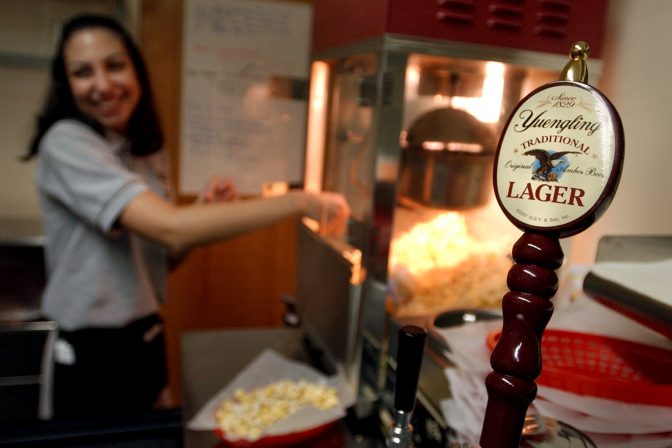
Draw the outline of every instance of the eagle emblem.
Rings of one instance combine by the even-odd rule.
[[[556,152],[551,150],[537,149],[533,149],[523,153],[523,155],[530,155],[535,157],[536,159],[532,167],[533,175],[532,179],[546,182],[551,181],[558,181],[570,164],[566,156],[568,154],[581,154],[581,152],[575,151],[562,151]]]

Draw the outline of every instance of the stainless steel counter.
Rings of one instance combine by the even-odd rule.
[[[184,448],[220,448],[222,444],[214,432],[188,430],[186,425],[207,401],[231,380],[265,349],[271,348],[288,358],[313,364],[313,360],[304,344],[302,331],[298,329],[280,328],[262,328],[256,329],[197,331],[184,334],[181,343],[182,373],[182,412],[185,425],[184,434]],[[348,416],[328,431],[295,447],[314,448],[375,448],[384,447],[375,423],[358,421],[353,417]]]

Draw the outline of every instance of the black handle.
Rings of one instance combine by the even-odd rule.
[[[402,327],[399,331],[399,337],[397,350],[396,369],[395,400],[395,409],[406,412],[411,412],[414,408],[419,377],[427,334],[426,330],[416,326],[409,325]]]

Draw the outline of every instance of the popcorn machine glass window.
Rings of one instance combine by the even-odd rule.
[[[511,248],[506,234],[518,235],[498,210],[492,194],[491,172],[498,136],[511,110],[523,95],[541,83],[557,79],[557,69],[543,69],[543,64],[520,52],[486,58],[470,52],[468,46],[451,47],[441,44],[424,44],[416,49],[405,42],[380,51],[335,50],[336,56],[315,60],[313,67],[311,106],[309,122],[309,152],[317,162],[307,168],[307,186],[344,193],[353,210],[347,241],[362,251],[363,264],[371,278],[390,285],[400,308],[408,307],[419,290],[429,293],[437,277],[445,277],[449,282],[466,277],[484,287],[483,278],[473,278],[480,265],[493,263],[490,253]],[[478,298],[468,304],[463,297],[460,302],[432,303],[429,312],[443,307],[492,305],[493,300]],[[490,297],[493,290],[483,289],[480,295]],[[489,240],[494,236],[499,237],[497,243]],[[499,270],[491,275],[501,278]]]

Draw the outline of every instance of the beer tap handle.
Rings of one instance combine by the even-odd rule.
[[[415,326],[409,325],[401,328],[399,332],[396,361],[396,369],[394,413],[394,424],[386,440],[386,447],[391,448],[408,448],[412,446],[412,426],[410,422],[415,404],[420,371],[422,364],[427,333],[425,329]]]
[[[559,239],[573,236],[587,229],[606,211],[616,191],[623,166],[624,142],[622,121],[611,103],[600,91],[588,84],[588,71],[586,63],[590,47],[584,42],[577,42],[571,48],[570,57],[559,80],[541,86],[530,93],[515,107],[501,136],[495,158],[494,181],[496,199],[507,218],[524,233],[511,250],[514,263],[507,275],[508,291],[502,299],[503,323],[500,337],[491,357],[492,372],[485,378],[488,398],[480,441],[481,448],[517,448],[520,444],[527,408],[537,395],[536,379],[542,370],[541,342],[546,326],[553,313],[552,299],[558,288],[557,270],[562,267],[564,256]],[[523,159],[547,146],[541,142],[548,136],[548,128],[531,126],[527,118],[534,113],[544,116],[545,123],[591,122],[595,127],[587,131],[585,126],[568,126],[562,130],[565,143],[554,144],[548,157],[559,158],[571,152],[586,158],[577,160],[565,160],[566,164],[560,171],[555,165],[547,170],[553,175],[540,174],[536,166],[530,165],[532,171],[511,169],[518,163],[524,164]],[[533,192],[556,188],[573,192],[582,198],[580,202],[537,198]],[[582,170],[573,169],[588,160],[600,169],[599,178],[587,176]],[[525,186],[530,194],[526,196],[511,194],[516,185]],[[571,142],[579,142],[584,151],[578,151]]]
[[[400,329],[397,352],[396,376],[395,389],[395,409],[408,413],[412,412],[415,404],[419,375],[422,363],[426,338],[427,334],[425,329],[415,326],[408,325]]]

